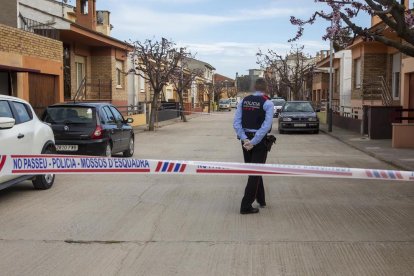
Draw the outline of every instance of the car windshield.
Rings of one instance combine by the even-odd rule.
[[[220,100],[219,103],[222,104],[229,104],[230,102],[228,99],[226,100]]]
[[[308,102],[286,102],[283,108],[283,111],[286,112],[314,112],[314,110],[310,103]]]
[[[43,121],[53,124],[57,124],[61,123],[68,124],[88,124],[96,122],[96,115],[95,108],[89,107],[64,106],[58,106],[56,107],[51,107],[47,108],[43,116]]]
[[[283,106],[285,102],[285,100],[281,99],[280,100],[278,99],[276,100],[272,100],[272,101],[275,107],[276,106]]]

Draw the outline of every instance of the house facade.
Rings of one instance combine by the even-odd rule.
[[[185,108],[186,110],[200,112],[208,109],[208,105],[210,104],[208,96],[208,90],[207,86],[213,85],[213,79],[215,68],[211,65],[209,63],[192,58],[186,58],[184,62],[185,66],[190,70],[200,70],[202,73],[202,75],[196,78],[191,85],[191,86],[187,91],[183,91],[183,96]]]
[[[63,72],[63,99],[59,100],[100,101],[109,101],[116,105],[128,105],[126,70],[127,72],[127,53],[132,50],[131,45],[110,37],[110,20],[108,11],[96,11],[96,0],[77,0],[75,6],[68,5],[61,1],[49,0],[7,0],[8,9],[16,11],[12,13],[2,14],[1,21],[8,25],[57,40],[62,44]]]
[[[13,96],[21,98],[31,103],[39,115],[41,111],[38,107],[44,107],[57,102],[63,101],[63,58],[62,60],[63,52],[62,43],[59,41],[28,32],[6,25],[0,24],[0,94]]]
[[[375,139],[392,138],[392,146],[400,148],[408,147],[414,148],[414,57],[409,57],[403,54],[396,49],[374,41],[367,41],[358,37],[346,49],[335,53],[333,66],[334,74],[334,96],[338,94],[338,107],[334,109],[334,124],[357,131],[363,134],[368,134],[370,138]],[[383,36],[396,41],[401,42],[400,38],[378,18],[373,16],[371,30],[380,32]],[[327,68],[324,74],[329,73],[329,58],[317,63],[317,68]],[[320,99],[317,89],[313,90],[312,100],[318,103]],[[410,1],[404,0],[405,6],[410,8]],[[318,80],[314,80],[314,89],[318,85]],[[326,81],[321,81],[320,86],[326,86]]]

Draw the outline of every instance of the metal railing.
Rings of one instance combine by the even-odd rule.
[[[56,23],[52,22],[54,23],[42,23],[25,17],[20,14],[19,13],[20,25],[20,29],[46,37],[57,40],[59,40],[59,31],[51,26],[52,25]]]
[[[87,77],[83,78],[73,99],[74,102],[86,99],[86,78]]]
[[[86,82],[87,92],[85,98],[85,100],[112,100],[112,80],[96,79],[88,79]]]
[[[414,121],[414,109],[397,109],[394,111],[398,114],[395,118],[395,119],[397,123],[402,123],[404,121]],[[409,115],[407,116],[403,116],[403,113],[407,113]]]
[[[92,79],[86,79],[86,76],[82,81],[75,95],[71,101],[112,101],[112,80]]]
[[[145,114],[146,110],[145,103],[138,103],[137,105],[121,106],[117,106],[117,109],[124,115],[130,115]]]
[[[382,92],[381,97],[382,95],[382,99],[383,105],[388,106],[394,105],[393,104],[393,99],[390,87],[390,85],[388,84],[383,76],[380,76]]]

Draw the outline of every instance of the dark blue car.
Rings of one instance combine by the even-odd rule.
[[[133,123],[132,119],[125,119],[119,111],[112,105],[108,103],[66,103],[49,106],[45,111],[43,115],[42,120],[51,126],[55,137],[56,151],[62,154],[84,155],[105,156],[109,157],[113,154],[122,152],[125,157],[129,157],[133,155],[134,151],[134,143],[135,139],[133,130],[129,123]]]
[[[319,133],[319,119],[316,112],[309,101],[287,101],[283,106],[279,115],[279,122],[278,129],[280,134],[287,132],[305,132]]]

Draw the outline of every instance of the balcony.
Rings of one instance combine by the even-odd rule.
[[[51,25],[55,23],[43,23],[24,17],[20,14],[19,16],[20,22],[20,29],[46,37],[57,40],[59,40],[59,31],[51,26]]]

